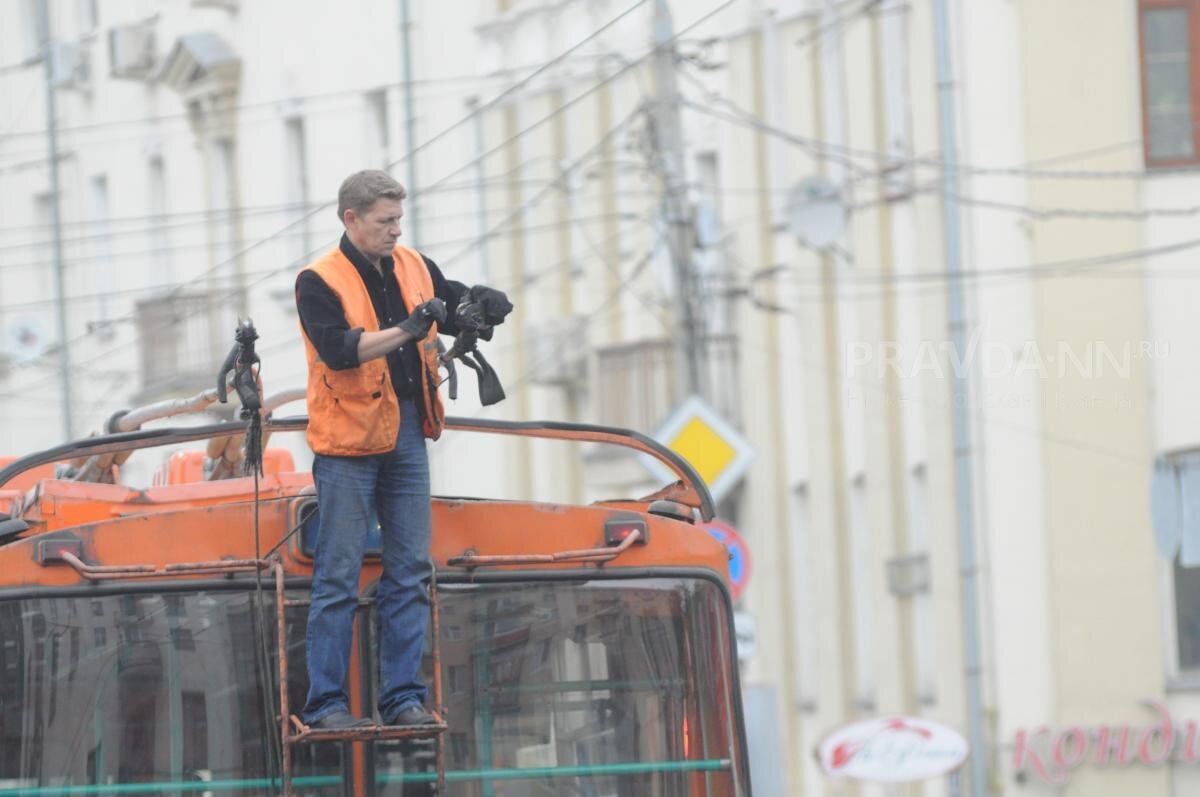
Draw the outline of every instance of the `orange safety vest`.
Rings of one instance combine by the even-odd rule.
[[[350,369],[334,370],[323,362],[300,324],[308,365],[307,399],[309,419],[307,439],[314,453],[335,456],[363,456],[390,451],[395,445],[400,419],[399,403],[390,380],[386,357],[378,357]],[[314,271],[339,298],[350,328],[363,327],[366,332],[378,331],[379,324],[366,287],[355,267],[338,247],[303,269]],[[440,436],[444,421],[444,410],[437,392],[438,374],[437,327],[435,323],[425,338],[417,343],[421,368],[421,397],[424,403],[423,435],[435,440]],[[408,313],[423,302],[435,297],[431,276],[421,255],[412,249],[396,245],[393,251],[396,279]]]

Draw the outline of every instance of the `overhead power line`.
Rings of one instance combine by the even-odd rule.
[[[288,95],[277,98],[255,101],[232,106],[230,110],[236,113],[248,111],[277,111],[282,106],[300,103],[348,98],[359,98],[376,92],[404,88],[404,81],[379,83],[371,86],[336,90],[302,95]],[[187,122],[190,118],[186,110],[181,112],[64,126],[59,128],[62,133],[86,133],[116,128],[149,126],[167,123]],[[544,65],[524,64],[490,74],[416,78],[409,81],[412,85],[437,87],[460,83],[475,89],[484,82],[512,80],[514,73],[538,70]],[[16,131],[10,130],[0,133],[0,143],[8,139],[39,138],[45,135],[45,129],[29,129]],[[573,60],[590,62],[601,61],[613,57],[615,53],[582,54],[566,59],[561,63],[569,63]],[[442,96],[445,92],[439,89],[420,96]],[[14,114],[14,123],[22,120],[21,114]],[[141,140],[131,137],[123,140]]]
[[[530,384],[535,376],[549,363],[561,355],[563,349],[577,344],[584,332],[594,323],[601,318],[641,275],[665,245],[666,241],[659,235],[653,244],[634,265],[626,277],[590,311],[575,321],[572,327],[559,336],[543,357],[529,367],[513,382],[506,386],[509,393],[514,393]],[[444,444],[440,447],[444,455],[446,445],[452,444],[457,438],[452,438],[449,443]],[[486,407],[481,409],[477,415],[486,411]]]
[[[531,74],[506,89],[486,103],[482,104],[410,151],[398,161],[389,164],[389,170],[432,145],[478,115],[492,108],[601,34],[648,1],[637,0],[631,6],[553,59],[546,62]],[[242,249],[231,257],[214,265],[202,273],[181,284],[162,298],[168,300],[216,272],[236,262],[251,251],[268,243],[304,223],[316,213],[333,206],[334,202],[326,202],[269,235]],[[432,185],[436,186],[488,157],[565,110],[570,104],[563,106],[529,126],[495,148],[479,155]],[[295,268],[300,261],[316,255],[333,243],[329,242],[308,252],[301,258],[290,262],[279,270]],[[582,96],[587,96],[624,72],[619,71],[602,79]],[[98,355],[103,358],[126,348],[131,344],[126,344]],[[85,333],[67,341],[67,345],[87,338],[89,334]],[[117,321],[131,320],[132,316],[125,316]],[[642,59],[654,51],[651,49]]]
[[[645,216],[630,212],[598,214],[586,217],[572,217],[566,221],[524,226],[501,234],[504,235],[535,234],[573,227],[585,230],[585,225],[615,219],[622,221],[646,221]],[[76,294],[66,297],[65,301],[69,304],[88,302],[123,296],[128,297],[144,296],[158,300],[177,287],[177,283],[104,290],[88,294]],[[56,299],[39,299],[0,304],[0,312],[10,312],[44,307],[56,303]],[[231,293],[238,290],[238,275],[215,276],[205,287],[213,287],[218,290],[228,289]],[[290,264],[286,267],[272,266],[268,268],[242,272],[241,277],[262,277],[256,283],[291,270]],[[430,242],[431,247],[463,244],[478,239],[474,237],[462,237],[448,240]],[[105,322],[109,324],[126,322],[133,320],[132,314]],[[523,284],[531,284],[537,281],[537,277],[524,279]],[[186,251],[195,247],[181,246],[170,248]],[[130,257],[130,253],[123,253],[113,258]],[[551,269],[545,269],[537,274],[542,274]]]
[[[948,165],[939,158],[888,153],[837,143],[802,135],[773,126],[729,97],[713,91],[696,76],[682,69],[681,74],[703,94],[705,102],[684,99],[684,104],[696,111],[733,122],[739,122],[760,132],[777,137],[816,156],[828,158],[852,170],[864,170],[860,160],[873,162],[871,177],[878,177],[882,169],[890,171],[902,165],[942,170]],[[1039,165],[1078,159],[1141,145],[1140,138],[1061,155],[1020,166],[984,166],[961,162],[949,165],[952,169],[977,176],[1001,176],[1065,180],[1140,180],[1147,178],[1147,172],[1138,170],[1058,170],[1039,168]],[[712,104],[726,106],[737,118],[722,117]]]
[[[985,283],[992,292],[999,286],[1025,280],[1098,278],[1134,278],[1149,281],[1161,279],[1200,279],[1200,270],[1115,272],[1109,269],[1200,248],[1200,238],[1161,246],[1103,254],[1090,257],[963,272],[954,276],[947,271],[888,274],[840,271],[833,298],[848,301],[876,301],[892,296],[909,299],[944,291],[952,278],[965,283]],[[726,251],[730,260],[738,263],[748,282],[741,284],[735,283],[729,287],[735,295],[745,295],[758,309],[787,314],[799,313],[803,306],[819,304],[826,300],[818,271],[780,264],[751,270],[731,252]],[[792,284],[813,289],[813,293],[790,297],[786,300],[765,298],[755,293],[755,285],[784,274],[789,275]]]
[[[147,225],[134,231],[161,229],[161,222],[179,219],[191,219],[196,224],[205,224],[214,221],[310,210],[333,205],[333,200],[327,198],[305,202],[287,202],[259,205],[246,205],[217,209],[200,208],[139,215],[84,219],[63,222],[63,228],[119,227],[140,222]],[[512,186],[543,186],[555,177],[535,178],[514,178],[511,174],[527,169],[532,163],[550,159],[544,155],[535,155],[508,170],[491,174],[483,178],[446,183],[431,189],[427,188],[405,200],[407,205],[418,205],[440,195],[463,191],[473,191]],[[0,226],[0,235],[17,235],[21,233],[44,232],[52,230],[51,224]],[[631,161],[600,161],[597,165],[609,163],[627,169]],[[37,242],[21,242],[20,247],[37,246]]]
[[[83,262],[96,259],[95,253],[86,251],[101,245],[108,245],[122,239],[152,237],[173,232],[179,237],[195,238],[197,233],[202,233],[211,223],[225,223],[238,219],[253,218],[258,215],[281,216],[279,211],[271,211],[265,214],[243,214],[232,211],[216,217],[189,221],[118,230],[62,239],[62,243],[78,252],[77,256],[67,258],[68,262]],[[115,259],[131,256],[145,256],[182,251],[194,251],[199,244],[194,241],[166,246],[161,245],[133,250],[115,250],[107,252],[106,256]],[[0,245],[0,253],[17,251],[23,252],[44,250],[50,246],[51,239],[39,239],[20,243]],[[287,233],[279,238],[340,236],[342,230],[330,224],[328,229],[322,229],[319,233],[312,230],[297,230]],[[426,216],[428,221],[441,222],[474,218],[478,211],[463,211]],[[49,264],[44,260],[8,261],[0,254],[0,271]],[[444,245],[470,239],[457,238],[428,244],[429,246]],[[650,191],[622,191],[625,196],[649,195]],[[549,180],[528,181],[539,186],[557,182],[557,177]],[[492,207],[487,212],[499,212],[505,208]]]
[[[883,0],[866,0],[855,9],[834,17],[803,36],[795,42],[795,46],[802,50],[806,49],[819,43],[825,36],[839,32],[852,22],[860,18],[871,11],[880,4]]]
[[[1141,221],[1149,218],[1164,217],[1188,217],[1200,215],[1200,205],[1173,207],[1127,208],[1105,208],[1032,206],[968,196],[956,193],[955,198],[967,205],[1019,213],[1028,217],[1041,220],[1064,218]],[[826,151],[824,142],[796,135],[771,126],[759,119],[726,114],[700,103],[684,99],[687,106],[701,113],[752,129],[758,132],[780,138],[795,145],[816,158],[827,158],[853,169],[862,169],[861,164],[851,158]],[[913,187],[913,193],[942,194],[942,190],[936,183]],[[887,200],[883,197],[849,205],[849,210],[859,210],[875,206]],[[887,175],[882,171],[872,176],[876,179]],[[959,168],[969,171],[977,167],[964,166]],[[1050,174],[1042,171],[1042,177]]]
[[[434,183],[436,185],[460,173],[474,164],[496,153],[594,93],[604,85],[620,77],[656,52],[658,48],[652,48],[641,56],[627,63],[613,73],[602,78],[591,87],[486,152],[482,153]],[[596,37],[647,1],[639,0],[634,5],[590,34],[563,54],[545,63],[536,71],[485,104],[479,106],[464,117],[408,153],[405,157],[412,157],[478,114],[488,110],[553,66],[560,60]],[[256,248],[276,238],[323,208],[319,208],[303,218],[298,219],[270,236],[261,239],[224,262],[219,263],[193,279],[179,285],[175,291],[161,298],[168,299]],[[726,0],[685,28],[676,33],[664,46],[705,22],[732,4],[736,0]],[[93,362],[104,359],[137,343],[135,339],[92,357]],[[284,267],[266,275],[246,286],[248,288],[287,268],[294,268],[298,261],[293,261]],[[304,259],[312,257],[324,247],[305,254]],[[405,159],[403,158],[388,167],[393,168]],[[86,333],[73,340],[87,338]],[[115,321],[131,320],[127,316]],[[184,315],[194,315],[200,309]],[[481,238],[486,241],[487,234]]]

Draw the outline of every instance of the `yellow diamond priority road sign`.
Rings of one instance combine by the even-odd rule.
[[[661,426],[653,437],[688,461],[708,486],[714,500],[719,502],[742,477],[753,459],[753,449],[745,438],[700,398],[693,396],[681,404]],[[656,476],[666,481],[673,481],[677,477],[657,460],[647,457],[642,460]]]

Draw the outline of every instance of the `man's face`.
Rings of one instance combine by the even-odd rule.
[[[401,233],[400,222],[403,212],[401,200],[380,198],[368,210],[360,215],[351,209],[345,211],[344,220],[348,235],[353,243],[363,254],[373,258],[382,258],[390,255]]]

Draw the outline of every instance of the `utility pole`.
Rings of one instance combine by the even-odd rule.
[[[407,190],[411,193],[417,191],[417,169],[415,151],[417,144],[415,140],[415,111],[413,98],[411,46],[412,42],[409,0],[400,0],[400,16],[404,103],[405,111],[405,133],[407,184]],[[406,211],[409,246],[418,249],[420,241],[418,218],[419,212],[418,202],[411,200]]]
[[[687,200],[684,165],[684,150],[681,131],[679,94],[677,86],[673,23],[667,0],[656,0],[654,26],[655,57],[654,61],[655,95],[652,112],[655,154],[659,161],[663,186],[663,213],[679,302],[678,360],[683,373],[679,381],[684,397],[701,394],[708,383],[703,378],[703,335],[697,310],[698,289],[693,259],[694,227],[691,209]]]
[[[52,248],[53,254],[59,351],[60,388],[61,396],[64,440],[73,440],[73,413],[70,372],[71,371],[65,307],[65,279],[62,246],[55,84],[56,79],[53,55],[53,41],[50,28],[49,0],[43,0],[38,5],[40,28],[43,37],[42,48],[42,57],[45,80],[45,99],[50,188],[50,209],[53,238]]]
[[[982,666],[978,596],[978,565],[975,551],[974,502],[968,374],[965,369],[955,369],[953,410],[953,449],[955,454],[956,510],[958,523],[962,613],[964,672],[970,752],[970,783],[972,797],[984,797],[987,792],[987,761],[989,757],[984,735]],[[949,334],[954,351],[962,358],[966,350],[966,324],[963,294],[958,196],[954,89],[947,0],[934,0],[934,16],[941,147],[943,224],[948,277],[947,292]]]

